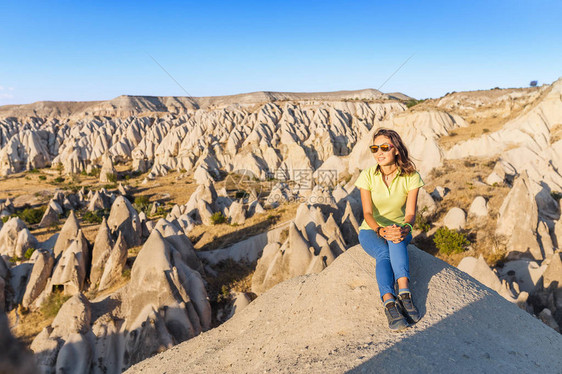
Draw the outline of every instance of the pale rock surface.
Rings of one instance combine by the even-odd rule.
[[[39,227],[48,227],[59,223],[59,216],[63,214],[63,210],[59,203],[52,198],[49,203],[47,208],[39,224]]]
[[[62,228],[60,232],[53,250],[55,259],[58,259],[62,252],[66,250],[69,246],[76,238],[80,229],[80,226],[75,214],[74,211],[71,211]]]
[[[124,327],[126,352],[124,365],[129,366],[155,353],[163,347],[170,348],[172,345],[191,338],[210,327],[211,312],[204,285],[199,274],[184,264],[178,251],[164,239],[158,230],[153,230],[150,236],[139,253],[131,271],[131,280],[127,287],[124,315],[127,322]]]
[[[103,273],[101,277],[98,290],[102,291],[108,288],[122,277],[123,270],[125,269],[125,265],[127,258],[127,247],[123,238],[123,234],[120,232],[115,244],[110,253],[106,263],[105,262]]]
[[[84,342],[84,336],[87,336],[90,331],[91,314],[91,305],[85,296],[79,293],[72,297],[63,304],[50,326],[44,328],[41,332],[33,341],[31,345],[31,350],[35,352],[35,356],[39,367],[42,372],[52,372],[55,368],[67,368],[66,371],[56,371],[59,372],[76,372],[76,369],[89,366],[91,361],[91,345],[88,349],[84,349],[91,344]],[[72,344],[67,345],[63,352],[66,343],[76,342],[79,343],[75,348]]]
[[[110,197],[103,191],[96,191],[91,199],[90,199],[87,210],[89,211],[93,211],[101,209],[107,209],[111,208],[111,204]]]
[[[300,275],[319,272],[325,268],[340,254],[341,250],[334,251],[338,244],[328,241],[318,229],[311,220],[312,216],[301,215],[301,223],[307,220],[306,229],[299,230],[296,222],[289,224],[287,239],[282,243],[270,243],[263,250],[262,256],[258,261],[252,280],[252,293],[261,294],[281,281]],[[330,223],[324,223],[321,217],[324,230],[329,232],[335,223],[330,215]],[[334,232],[332,236],[326,233],[328,238],[338,238],[343,243],[342,233]],[[340,248],[345,248],[345,243]]]
[[[247,293],[241,292],[235,292],[231,294],[232,299],[230,313],[226,316],[225,320],[232,318],[235,314],[239,312],[246,307],[252,302],[251,297]]]
[[[54,269],[50,284],[52,286],[63,286],[65,295],[73,295],[77,294],[84,289],[87,269],[90,267],[91,261],[89,250],[89,245],[81,230],[79,230],[75,238],[67,249],[63,252]]]
[[[94,353],[92,374],[119,374],[123,366],[124,354],[125,349],[123,336],[119,330],[123,322],[117,319],[117,320],[106,314],[97,319],[92,326],[92,331],[96,338]]]
[[[232,224],[243,225],[246,219],[246,210],[243,203],[239,201],[234,201],[230,206],[228,211],[229,215],[228,218],[230,219],[230,223]]]
[[[509,251],[508,258],[517,258],[526,255],[538,260],[542,260],[544,256],[538,243],[536,233],[538,222],[538,211],[536,202],[534,196],[530,190],[530,181],[525,173],[516,179],[511,190],[505,198],[500,208],[497,223],[496,234],[503,235],[508,238],[507,247]],[[520,212],[525,212],[524,216]]]
[[[562,288],[562,263],[561,252],[556,252],[552,257],[550,262],[542,274],[542,281],[544,289],[553,288]]]
[[[413,297],[422,314],[422,320],[398,335],[389,332],[378,294],[374,262],[358,245],[347,251],[322,272],[292,279],[277,285],[259,297],[223,325],[132,367],[127,373],[154,373],[183,371],[204,372],[260,373],[268,370],[276,372],[338,373],[347,372],[391,372],[393,367],[404,360],[401,370],[406,373],[433,372],[446,372],[454,359],[455,371],[464,372],[512,371],[535,372],[556,372],[562,365],[562,337],[552,329],[455,268],[409,245]],[[445,361],[438,352],[446,352],[447,356]]]
[[[44,290],[49,278],[51,275],[54,264],[54,258],[52,252],[41,250],[36,250],[34,254],[37,258],[33,266],[26,288],[25,293],[23,297],[22,304],[23,307],[28,308],[33,302]]]
[[[518,285],[521,291],[525,291],[531,294],[534,292],[541,278],[547,267],[546,263],[540,266],[538,262],[526,259],[507,261],[502,268],[498,269],[500,279],[510,281],[515,281]]]
[[[470,206],[468,214],[468,217],[477,219],[484,218],[488,216],[488,210],[487,203],[486,199],[482,196],[477,196],[473,201]]]
[[[95,286],[98,284],[103,273],[103,270],[110,255],[111,250],[114,246],[114,242],[110,230],[104,217],[96,235],[92,252],[92,265],[90,273],[90,282],[91,286]]]
[[[193,245],[188,237],[184,233],[177,223],[177,221],[169,222],[164,219],[160,219],[155,225],[154,229],[160,232],[161,236],[179,252],[183,261],[191,268],[202,274],[204,274],[203,265],[198,256]]]
[[[122,196],[118,196],[112,204],[110,214],[107,220],[108,227],[109,227],[113,236],[116,237],[120,231],[122,233],[128,248],[140,245],[142,236],[142,228],[138,214],[129,201],[129,200]]]
[[[449,191],[449,189],[445,187],[440,186],[436,186],[434,190],[430,193],[431,197],[435,200],[440,201],[444,198]]]
[[[462,209],[457,207],[452,207],[447,213],[443,219],[443,225],[450,229],[455,230],[460,230],[464,228],[466,224],[466,214]]]
[[[417,210],[418,214],[425,216],[431,216],[437,209],[437,205],[432,197],[423,187],[419,189],[418,195],[417,206]]]
[[[19,253],[22,249],[27,243],[20,241],[25,240],[25,237],[20,237],[20,233],[27,229],[26,225],[21,219],[17,217],[13,217],[8,220],[2,227],[0,230],[0,254],[5,255],[10,257],[14,256],[23,257],[23,253]]]
[[[488,266],[482,256],[477,257],[467,256],[462,259],[457,268],[465,272],[476,279],[478,281],[488,287],[497,292],[507,300],[511,302],[518,302],[517,298],[509,288],[506,282],[505,285],[498,277],[496,273]]]
[[[100,183],[109,183],[110,181],[108,175],[116,175],[116,171],[113,164],[113,161],[110,155],[106,154],[103,157],[102,162],[102,166],[99,179]]]

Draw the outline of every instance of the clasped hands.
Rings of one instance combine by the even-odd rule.
[[[395,224],[394,225],[381,228],[379,231],[381,237],[394,243],[398,243],[402,241],[410,232],[410,226],[406,225],[402,227]]]

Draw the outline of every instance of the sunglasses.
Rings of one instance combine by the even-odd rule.
[[[380,145],[372,145],[369,147],[372,153],[377,153],[379,149],[380,148],[383,152],[387,152],[391,150],[394,146],[386,143],[379,146]]]

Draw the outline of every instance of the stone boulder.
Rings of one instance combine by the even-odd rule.
[[[246,219],[246,210],[243,203],[239,201],[234,201],[230,206],[228,213],[228,218],[230,219],[230,223],[233,224],[239,225],[243,225]]]
[[[126,244],[123,238],[123,235],[120,231],[118,238],[115,243],[104,266],[103,273],[100,279],[99,286],[100,291],[108,288],[122,278],[122,274],[125,268],[128,253]]]
[[[80,229],[79,223],[74,211],[71,211],[62,228],[57,239],[53,252],[56,260],[57,260],[64,250],[65,251],[76,238]]]
[[[103,157],[102,163],[102,167],[100,173],[99,179],[100,183],[107,183],[111,182],[109,176],[112,175],[117,175],[113,163],[113,161],[110,155],[106,154]]]
[[[36,260],[35,261],[25,291],[22,302],[22,307],[29,308],[36,298],[44,291],[52,272],[54,264],[54,258],[51,252],[43,250],[37,250]]]
[[[108,218],[107,223],[114,237],[116,237],[120,231],[121,232],[128,248],[129,248],[141,245],[142,235],[142,227],[138,214],[129,201],[129,200],[122,196],[118,196],[115,200],[112,205],[109,217]]]
[[[477,196],[473,201],[470,206],[468,214],[469,219],[470,218],[479,219],[486,218],[488,215],[488,210],[487,203],[486,199],[482,196]]]
[[[114,241],[113,239],[105,217],[103,220],[98,230],[94,243],[92,254],[92,265],[90,275],[90,283],[92,287],[95,287],[99,282],[103,273],[103,269],[109,257],[111,250],[114,246]]]
[[[31,344],[31,349],[35,354],[36,360],[41,371],[47,373],[55,372],[59,373],[87,373],[91,364],[94,337],[90,329],[91,317],[91,305],[85,296],[79,293],[72,297],[63,304],[50,326],[44,328]]]
[[[39,227],[49,227],[55,225],[59,223],[59,217],[64,213],[62,208],[56,200],[52,199],[49,203],[47,208],[39,224]]]
[[[182,341],[189,339],[210,328],[211,310],[201,275],[184,264],[180,253],[164,239],[158,230],[153,230],[134,262],[131,272],[131,280],[127,287],[124,309],[126,323],[124,327],[126,352],[124,365],[128,366]]]
[[[38,243],[30,233],[25,224],[19,217],[13,217],[4,224],[0,230],[0,254],[11,257],[15,256],[21,258],[24,256],[26,250],[32,247],[36,248]]]
[[[263,250],[262,256],[258,261],[254,275],[252,278],[252,292],[259,295],[275,285],[283,281],[300,275],[316,273],[321,271],[329,265],[336,257],[329,245],[323,245],[317,253],[305,238],[301,232],[292,221],[289,226],[288,236],[284,243],[269,243]]]
[[[465,212],[461,209],[457,207],[453,207],[448,211],[443,220],[443,224],[447,227],[452,230],[460,230],[464,228],[466,224],[466,216]]]
[[[88,243],[81,230],[79,230],[77,236],[67,249],[62,254],[53,272],[52,278],[50,283],[51,287],[62,286],[66,295],[74,295],[80,292],[84,289],[86,274],[91,262]]]
[[[87,210],[94,212],[92,211],[103,209],[107,209],[111,208],[111,200],[109,196],[107,195],[102,191],[96,191],[91,199],[90,199]]]
[[[497,223],[496,234],[507,237],[508,259],[517,259],[525,256],[541,261],[544,257],[537,239],[536,233],[538,222],[538,210],[534,195],[531,191],[530,181],[525,171],[520,177],[516,179],[511,190],[505,198],[500,208]]]
[[[417,208],[418,214],[425,216],[429,216],[433,214],[437,209],[437,205],[432,197],[423,187],[419,189],[417,204]]]

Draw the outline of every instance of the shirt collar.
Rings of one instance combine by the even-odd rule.
[[[377,164],[376,167],[375,171],[375,175],[382,174],[380,165]],[[399,167],[396,168],[398,169],[397,176],[400,176],[402,173],[402,169]]]

